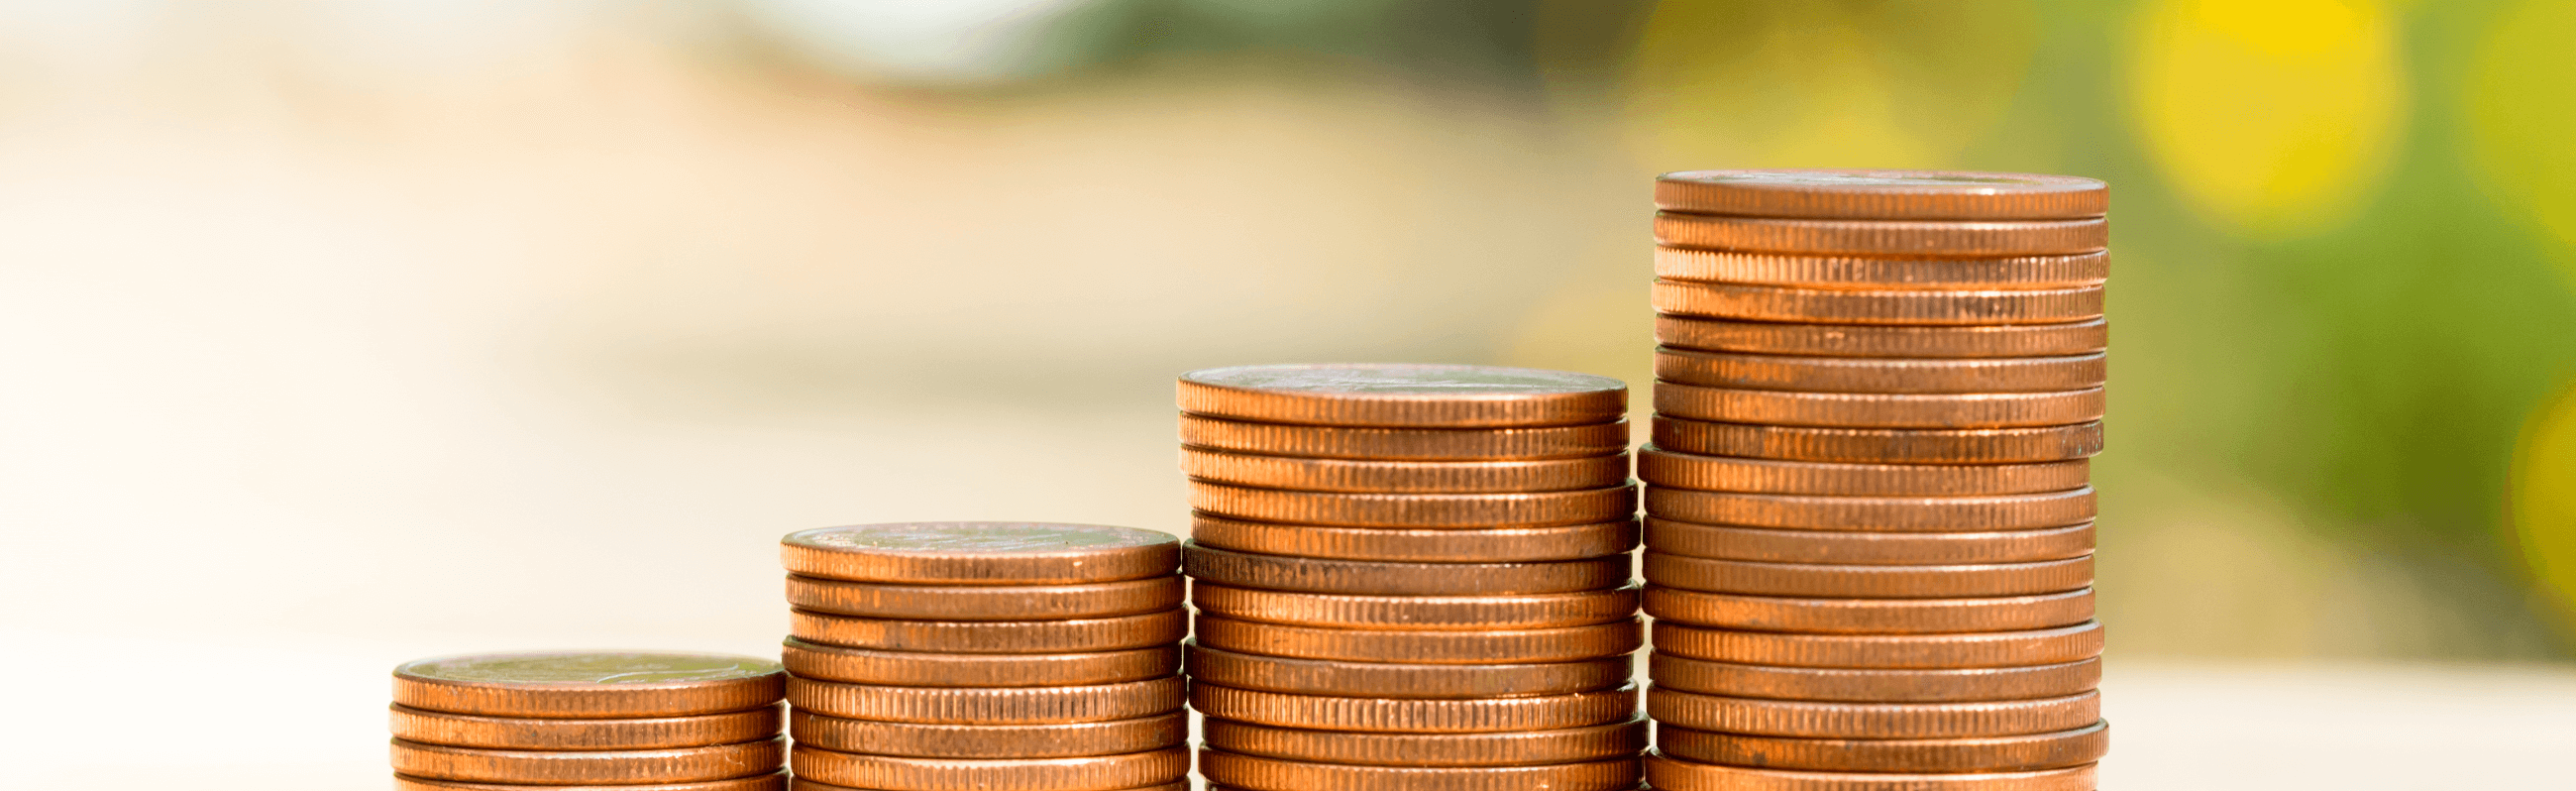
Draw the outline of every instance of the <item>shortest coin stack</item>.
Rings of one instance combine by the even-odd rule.
[[[781,541],[793,622],[784,650],[797,791],[960,791],[971,788],[1028,791],[1186,791],[1191,767],[1179,645],[1187,630],[1176,537],[1132,528],[1064,524],[945,522],[836,527],[792,533]]]
[[[789,782],[782,770],[787,747],[780,735],[783,670],[770,660],[721,655],[632,652],[559,652],[454,656],[413,661],[396,667],[390,720],[396,791],[500,791],[507,789],[662,791],[784,791]]]

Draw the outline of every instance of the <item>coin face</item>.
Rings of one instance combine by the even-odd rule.
[[[615,651],[606,652],[552,652],[467,655],[414,660],[394,670],[395,702],[412,708],[449,713],[537,717],[628,717],[673,716],[743,710],[772,704],[780,697],[783,671],[776,661],[731,655]]]
[[[1461,428],[1567,425],[1611,422],[1623,417],[1627,390],[1618,379],[1569,372],[1488,366],[1423,364],[1318,364],[1241,366],[1193,371],[1179,377],[1178,404],[1185,413],[1266,422],[1350,426]]]
[[[2056,175],[1986,172],[1854,169],[1785,169],[1781,170],[1713,170],[1666,173],[1656,180],[1656,207],[1681,212],[1794,218],[2006,220],[2101,217],[2107,209],[2108,185],[2096,179]]]
[[[823,578],[915,584],[1054,584],[1114,581],[1169,574],[1177,564],[1179,539],[1169,534],[1133,528],[1096,525],[1016,522],[914,522],[822,528],[791,533],[782,539],[781,560],[790,572]]]

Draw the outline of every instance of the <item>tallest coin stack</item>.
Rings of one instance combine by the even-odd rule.
[[[2091,593],[2094,500],[2086,460],[2101,448],[2107,188],[2092,179],[2011,174],[1865,171],[1709,171],[1669,174],[1657,182],[1655,309],[1659,312],[1653,445],[1639,452],[1639,475],[1646,483],[1646,611],[1655,618],[1648,699],[1659,750],[1646,764],[1650,784],[1665,791],[2089,790],[2108,739],[2094,691],[2102,642]]]

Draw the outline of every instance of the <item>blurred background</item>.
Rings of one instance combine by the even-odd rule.
[[[2576,731],[2576,171],[2576,5],[2545,0],[2016,2],[1523,0],[235,0],[0,0],[0,597],[0,665],[21,680],[0,761],[30,788],[381,788],[385,670],[416,655],[516,648],[638,646],[771,653],[784,628],[773,540],[807,526],[919,519],[1044,519],[1186,529],[1169,406],[1174,373],[1217,364],[1339,360],[1454,361],[1566,368],[1649,382],[1649,180],[1661,170],[1793,166],[1962,168],[2088,174],[2114,184],[2114,404],[2103,488],[2101,602],[2113,635],[2105,788],[2445,788],[2559,783]]]

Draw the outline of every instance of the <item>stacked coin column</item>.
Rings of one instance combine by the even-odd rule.
[[[1655,296],[1659,342],[1653,442],[1638,460],[1646,491],[1645,610],[1655,618],[1647,707],[1658,727],[1647,779],[1663,791],[1754,788],[2088,790],[2108,742],[2095,691],[2102,639],[2091,592],[2094,501],[2085,460],[2100,449],[2104,393],[2102,285],[2107,269],[2104,186],[2093,179],[2008,174],[1836,171],[1674,173],[1659,180]]]
[[[1606,791],[1634,786],[1647,735],[1630,678],[1641,635],[1629,553],[1638,538],[1627,468],[1624,384],[1607,378],[1527,369],[1422,365],[1242,366],[1191,372],[1179,380],[1184,470],[1190,477],[1194,543],[1184,553],[1198,619],[1188,658],[1192,705],[1203,715],[1200,769],[1211,788],[1265,791],[1365,788]]]
[[[405,663],[395,670],[391,749],[396,791],[495,791],[562,787],[668,789],[699,791],[786,791],[789,782],[782,769],[788,746],[780,736],[783,671],[770,660],[718,655],[620,652],[499,654],[434,658]]]
[[[796,788],[800,791],[1011,789],[1015,791],[1187,791],[1190,759],[1178,644],[1187,629],[1175,536],[1121,527],[1018,523],[906,523],[830,528],[793,533],[781,540],[793,634],[784,648]]]

